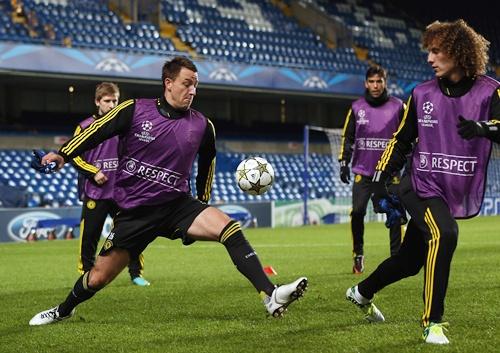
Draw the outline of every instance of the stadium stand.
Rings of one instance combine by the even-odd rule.
[[[22,7],[25,19],[21,23],[13,24],[19,34],[14,36],[5,35],[3,39],[33,43],[42,43],[52,45],[65,45],[79,48],[102,49],[106,50],[138,52],[157,54],[171,53],[176,50],[169,39],[161,37],[154,25],[147,23],[140,23],[124,24],[121,18],[108,8],[107,4],[101,1],[92,0],[80,1],[54,1],[50,2],[38,0],[23,0]],[[9,25],[9,16],[3,14],[3,20]]]
[[[255,64],[287,66],[348,72],[353,73],[363,73],[366,68],[366,64],[357,59],[352,48],[340,48],[336,50],[329,49],[311,29],[301,27],[293,18],[287,17],[275,6],[267,2],[252,3],[246,2],[241,5],[234,1],[225,0],[217,2],[217,10],[214,1],[200,1],[192,0],[170,1],[162,1],[164,15],[167,20],[177,26],[177,30],[181,39],[197,50],[199,54],[216,59]]]
[[[3,10],[0,15],[0,40],[74,47],[161,55],[181,51],[212,60],[251,64],[292,67],[358,74],[364,74],[368,63],[378,63],[388,68],[393,77],[406,80],[421,81],[432,77],[432,73],[426,63],[425,54],[420,48],[419,41],[422,25],[417,23],[397,9],[379,2],[351,0],[333,2],[326,0],[308,0],[303,2],[330,16],[331,20],[348,28],[352,35],[353,45],[346,47],[333,47],[309,27],[294,17],[290,9],[292,1],[182,0],[160,0],[161,12],[164,18],[160,28],[149,22],[133,23],[117,10],[112,11],[106,2],[95,0],[33,0],[15,1],[1,0],[0,5]],[[498,36],[493,36],[492,49],[493,62],[500,62],[498,51]],[[495,75],[494,70],[490,67],[490,74]]]
[[[426,64],[426,54],[420,49],[419,42],[421,32],[414,23],[407,23],[396,14],[391,14],[381,2],[332,2],[325,0],[315,0],[317,7],[343,22],[352,32],[355,46],[367,50],[367,58],[390,69],[393,76],[404,79],[415,80],[423,80],[432,77],[432,73]]]

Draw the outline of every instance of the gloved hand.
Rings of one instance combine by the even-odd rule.
[[[31,161],[30,166],[38,172],[40,173],[47,174],[51,174],[56,172],[57,170],[57,166],[56,162],[51,162],[47,164],[43,165],[41,162],[42,158],[45,154],[43,151],[39,150],[32,150],[33,156]]]
[[[340,163],[340,178],[343,183],[348,184],[350,183],[350,169],[348,166],[346,161],[345,160],[341,160]]]
[[[385,213],[385,212],[380,206],[380,201],[383,199],[388,199],[390,198],[389,194],[385,185],[385,181],[381,181],[377,182],[373,182],[372,185],[372,192],[373,192],[371,197],[375,213]]]
[[[488,130],[479,122],[474,121],[465,119],[461,114],[459,117],[459,123],[456,125],[458,129],[458,134],[463,138],[467,140],[477,137],[485,136]]]
[[[406,212],[398,198],[394,195],[390,195],[389,198],[382,198],[379,202],[379,206],[383,213],[386,213],[387,218],[385,224],[386,228],[390,228],[396,225],[403,225],[407,223]]]

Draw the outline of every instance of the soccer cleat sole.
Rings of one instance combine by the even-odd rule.
[[[303,280],[298,283],[296,289],[290,295],[292,299],[288,302],[284,304],[280,307],[275,310],[272,315],[275,318],[282,318],[287,311],[287,307],[292,303],[297,300],[298,300],[303,297],[308,288],[308,282],[307,278],[304,278]]]

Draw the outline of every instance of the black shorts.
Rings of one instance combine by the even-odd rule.
[[[128,210],[120,210],[113,220],[114,226],[103,245],[99,255],[103,255],[113,248],[120,248],[128,250],[131,257],[137,256],[143,252],[147,245],[159,236],[171,239],[182,239],[183,245],[189,245],[195,241],[187,236],[187,232],[196,217],[209,206],[192,197],[191,195],[184,195],[176,199],[160,205],[152,206],[143,206]]]

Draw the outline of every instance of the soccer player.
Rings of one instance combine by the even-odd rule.
[[[215,166],[215,134],[213,124],[199,112],[190,108],[196,93],[198,82],[197,68],[192,61],[184,57],[176,57],[164,64],[162,71],[163,95],[156,99],[131,99],[122,103],[63,145],[57,154],[53,152],[44,156],[42,163],[56,162],[60,169],[66,162],[94,147],[113,136],[119,135],[119,158],[115,184],[114,197],[121,211],[114,217],[114,226],[103,246],[93,268],[79,278],[65,300],[55,307],[37,314],[29,321],[30,325],[41,325],[53,323],[71,317],[77,305],[91,298],[97,292],[113,280],[129,262],[130,258],[138,255],[158,236],[181,240],[186,246],[197,240],[218,241],[224,245],[237,269],[248,279],[260,294],[267,312],[274,317],[282,316],[288,305],[301,296],[307,289],[308,279],[302,277],[287,285],[275,286],[265,274],[256,253],[245,238],[239,224],[217,208],[208,205]],[[198,167],[196,182],[197,200],[191,196],[189,181],[193,163],[198,154]]]
[[[352,270],[353,274],[361,274],[364,270],[364,219],[369,201],[372,193],[372,178],[375,172],[375,167],[387,144],[399,125],[404,108],[404,104],[400,99],[388,95],[386,87],[387,81],[386,71],[380,66],[371,66],[367,71],[365,77],[365,92],[364,97],[358,99],[352,103],[345,120],[339,157],[340,169],[340,178],[343,183],[350,184],[350,172],[349,165],[352,156],[352,171],[355,173],[352,192],[351,229],[353,246],[353,258],[354,262]],[[390,226],[390,255],[396,254],[401,244],[401,223]]]
[[[115,216],[118,210],[113,198],[113,188],[118,160],[118,137],[115,136],[103,142],[94,148],[73,159],[71,163],[80,174],[79,181],[79,187],[83,203],[82,208],[80,231],[80,250],[78,266],[78,271],[82,274],[89,271],[94,264],[97,246],[107,215]],[[103,82],[97,85],[95,93],[95,104],[97,108],[97,113],[79,123],[76,128],[74,135],[78,135],[93,122],[100,119],[118,104],[120,92],[116,84],[108,82]],[[139,286],[149,286],[150,282],[143,278],[143,253],[131,259],[128,265],[132,283]]]
[[[387,196],[386,183],[393,172],[398,170],[405,164],[405,157],[415,140],[410,174],[403,178],[399,186],[389,186],[389,190],[398,194],[411,217],[399,252],[381,263],[375,271],[357,285],[347,290],[346,297],[363,310],[366,319],[371,322],[384,321],[384,316],[372,302],[374,294],[386,286],[407,277],[415,275],[424,267],[424,287],[423,292],[424,310],[421,318],[424,342],[435,344],[449,344],[443,320],[444,306],[452,258],[457,244],[458,232],[457,218],[471,218],[479,213],[484,195],[486,172],[493,141],[500,143],[500,83],[485,75],[489,42],[462,20],[451,22],[434,22],[427,27],[423,35],[423,47],[428,50],[428,62],[434,71],[435,78],[420,84],[414,89],[409,99],[403,119],[394,137],[388,145],[376,167],[374,202]]]

